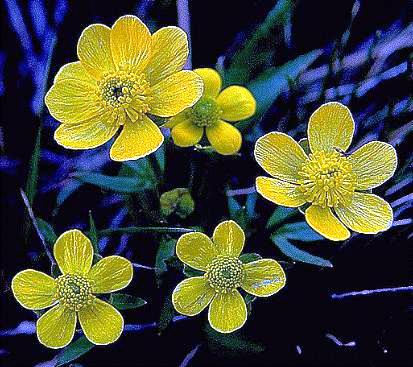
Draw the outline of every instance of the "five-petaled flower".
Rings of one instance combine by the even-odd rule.
[[[247,320],[247,308],[244,299],[237,288],[241,287],[245,291],[255,296],[262,297],[267,297],[274,294],[284,287],[286,280],[285,274],[279,263],[272,259],[261,259],[243,264],[241,253],[244,247],[245,237],[243,230],[233,221],[224,221],[215,228],[212,240],[207,236],[199,232],[188,233],[180,237],[177,243],[176,252],[179,259],[186,264],[195,269],[205,272],[202,276],[191,277],[180,282],[173,292],[172,299],[174,307],[179,313],[190,316],[197,315],[209,305],[208,319],[211,326],[216,330],[222,333],[230,333],[242,327]]]
[[[53,85],[45,97],[45,102],[52,116],[62,123],[55,133],[55,140],[62,146],[72,149],[88,149],[97,147],[111,139],[122,125],[122,130],[109,151],[111,158],[116,161],[123,161],[141,158],[157,150],[163,142],[164,138],[158,126],[149,118],[148,114],[163,117],[172,117],[192,105],[202,96],[203,84],[201,79],[195,72],[182,70],[188,56],[188,41],[184,31],[176,27],[164,27],[151,35],[147,27],[135,16],[127,15],[118,19],[111,28],[101,24],[93,24],[86,28],[81,35],[77,47],[78,61],[64,65],[55,77]]]
[[[256,103],[255,99],[248,89],[237,85],[230,86],[221,91],[222,83],[221,77],[215,70],[208,68],[201,68],[194,70],[203,80],[204,84],[204,93],[200,100],[192,107],[187,109],[170,120],[163,126],[172,129],[171,133],[174,143],[181,147],[187,147],[197,145],[201,140],[205,131],[208,139],[213,148],[219,153],[223,155],[231,155],[236,153],[240,150],[242,142],[242,136],[238,129],[230,123],[241,121],[254,115],[256,108]]]
[[[115,342],[121,335],[124,325],[123,317],[112,305],[99,299],[94,295],[113,292],[125,288],[133,278],[133,268],[130,261],[120,256],[111,256],[103,258],[92,266],[93,256],[93,248],[89,239],[80,230],[71,230],[62,234],[57,240],[54,246],[54,256],[62,274],[55,279],[41,272],[29,269],[20,272],[12,279],[12,290],[15,297],[22,306],[31,310],[41,310],[53,306],[37,320],[37,335],[40,342],[50,348],[61,348],[70,343],[74,335],[78,318],[85,335],[93,344],[104,345]]]
[[[387,230],[392,225],[393,217],[392,209],[386,201],[367,191],[379,186],[393,176],[397,165],[397,157],[395,149],[389,144],[378,141],[369,142],[350,154],[345,153],[352,141],[355,126],[351,113],[347,107],[337,102],[331,102],[323,105],[314,112],[310,118],[308,126],[308,155],[300,144],[287,135],[277,132],[266,134],[257,141],[254,154],[258,163],[272,178],[258,177],[256,181],[257,191],[265,198],[279,205],[290,207],[308,206],[305,210],[305,218],[310,226],[325,237],[335,241],[348,239],[350,235],[348,228],[360,233],[373,234]]]

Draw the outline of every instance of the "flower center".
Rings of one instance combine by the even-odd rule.
[[[222,112],[214,99],[207,97],[203,97],[189,110],[189,116],[192,121],[196,126],[201,127],[207,127],[212,125],[218,121],[220,117]]]
[[[308,160],[302,166],[299,172],[301,189],[308,202],[325,207],[334,207],[340,204],[348,205],[351,202],[355,188],[355,176],[353,172],[351,163],[343,156],[336,152],[327,152],[321,151],[310,155]]]
[[[78,311],[86,305],[91,303],[93,299],[92,291],[90,282],[84,277],[79,275],[66,274],[58,277],[57,280],[57,295],[61,304],[72,310]]]
[[[235,289],[241,285],[244,275],[243,267],[242,263],[239,259],[234,257],[226,256],[221,255],[213,259],[211,263],[208,265],[207,270],[204,276],[206,277],[211,287],[215,289],[215,291],[222,293],[226,293],[231,291]]]

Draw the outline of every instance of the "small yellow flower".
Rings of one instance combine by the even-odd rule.
[[[44,345],[50,348],[61,348],[69,344],[73,338],[78,318],[85,335],[93,344],[104,345],[115,342],[121,335],[124,325],[123,317],[113,306],[99,299],[94,295],[113,292],[125,288],[133,278],[133,267],[129,260],[119,256],[110,256],[102,259],[92,266],[93,254],[93,248],[89,239],[80,230],[71,230],[62,234],[57,240],[54,246],[54,256],[62,274],[58,278],[54,279],[44,273],[30,269],[19,272],[12,280],[12,290],[15,297],[22,306],[31,310],[40,310],[53,306],[38,319],[36,328],[39,341]]]
[[[241,149],[242,137],[238,129],[228,122],[237,122],[248,118],[254,115],[256,108],[256,102],[252,94],[246,88],[239,86],[230,86],[221,91],[222,81],[220,76],[215,70],[207,68],[193,70],[203,79],[204,85],[204,93],[200,100],[192,107],[174,117],[163,126],[172,129],[171,135],[175,144],[181,147],[186,147],[193,146],[200,142],[205,130],[207,138],[214,149],[219,153],[223,155],[231,155],[236,153]]]
[[[195,269],[205,272],[203,276],[191,277],[179,283],[173,292],[172,299],[174,307],[179,313],[190,316],[197,315],[209,305],[208,319],[211,326],[216,330],[222,333],[230,333],[242,327],[247,320],[247,308],[244,300],[237,288],[241,287],[245,291],[257,297],[267,297],[276,293],[285,286],[286,278],[285,274],[279,263],[272,259],[262,259],[244,264],[239,257],[244,247],[245,237],[243,230],[233,221],[224,221],[215,228],[212,240],[207,236],[199,232],[189,233],[181,236],[177,243],[176,252],[179,259],[186,264]]]
[[[258,164],[274,178],[258,177],[256,181],[257,191],[265,198],[279,205],[290,207],[298,207],[306,204],[305,217],[309,225],[326,238],[337,241],[349,238],[350,233],[346,226],[355,232],[373,234],[387,230],[392,225],[393,213],[389,204],[381,198],[366,191],[379,186],[393,176],[397,165],[397,157],[395,149],[389,144],[378,141],[369,142],[350,155],[343,153],[350,147],[355,127],[351,113],[347,107],[337,102],[331,102],[321,106],[310,117],[308,128],[308,137],[309,155],[307,155],[302,146],[286,134],[274,132],[265,135],[257,141],[254,154]]]
[[[81,35],[77,47],[78,61],[64,65],[56,75],[53,85],[45,97],[45,102],[52,116],[62,123],[55,133],[55,140],[62,146],[72,149],[89,149],[102,145],[112,138],[122,125],[122,130],[111,148],[110,155],[114,161],[123,161],[141,158],[157,150],[163,142],[164,138],[157,125],[149,118],[148,114],[164,117],[174,116],[195,103],[202,96],[203,86],[201,78],[192,71],[181,71],[188,56],[188,41],[184,31],[176,27],[164,27],[151,35],[147,27],[135,16],[127,15],[118,19],[111,28],[101,24],[93,24],[86,28]]]

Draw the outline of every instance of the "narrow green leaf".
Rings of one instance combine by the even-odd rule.
[[[94,254],[99,254],[98,241],[98,234],[94,220],[92,214],[92,213],[89,209],[89,225],[90,229],[88,234],[93,246],[94,252]]]
[[[74,361],[92,349],[95,345],[88,340],[85,336],[81,336],[75,341],[70,344],[66,347],[57,355],[56,362],[56,367],[62,366],[69,363]]]
[[[278,225],[287,219],[293,216],[297,213],[294,208],[290,208],[279,206],[274,210],[274,211],[270,218],[268,220],[266,226],[267,229],[270,229]]]
[[[38,181],[39,167],[38,169],[40,159],[41,147],[41,135],[42,129],[41,125],[39,125],[34,148],[31,158],[30,163],[27,180],[25,190],[25,192],[29,201],[30,205],[32,205],[37,191],[37,185]]]
[[[57,239],[57,236],[51,224],[40,218],[36,218],[37,226],[38,224],[39,229],[43,235],[48,245],[52,248]]]
[[[262,259],[262,258],[259,254],[253,253],[245,253],[241,255],[240,254],[239,260],[243,263],[245,264],[251,262]]]
[[[174,316],[175,312],[174,308],[172,303],[171,294],[167,294],[169,295],[165,298],[165,301],[161,310],[158,326],[159,334],[161,334],[168,326],[171,322]]]
[[[133,296],[126,294],[120,294],[116,293],[118,294],[112,294],[111,297],[111,304],[116,308],[119,310],[123,310],[134,309],[139,308],[143,306],[148,303],[146,301],[139,297]]]
[[[193,268],[185,264],[184,263],[183,272],[186,277],[193,277],[200,276],[204,275],[204,272],[201,271]]]
[[[176,240],[175,240],[168,236],[162,236],[157,252],[155,262],[155,272],[157,280],[159,286],[161,282],[161,277],[167,270],[167,265],[166,260],[170,258],[175,255],[175,250]]]
[[[73,174],[73,178],[74,177],[82,182],[90,184],[101,188],[105,190],[118,192],[125,193],[135,193],[141,191],[150,187],[147,183],[142,183],[138,178],[134,177],[108,176],[100,173],[92,172],[77,172]]]

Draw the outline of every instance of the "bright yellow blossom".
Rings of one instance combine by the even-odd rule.
[[[237,288],[241,287],[245,291],[257,297],[267,297],[276,293],[285,286],[286,278],[285,274],[279,263],[272,259],[262,259],[246,263],[242,262],[240,256],[244,246],[245,238],[243,230],[233,221],[224,221],[216,227],[211,240],[208,236],[199,232],[189,233],[181,236],[177,243],[176,252],[179,259],[186,264],[195,269],[205,272],[202,276],[191,277],[179,283],[173,292],[172,299],[174,307],[179,313],[190,316],[197,315],[209,305],[208,319],[211,326],[216,330],[222,333],[230,333],[242,327],[247,320],[247,308],[244,299]]]
[[[256,108],[256,102],[252,94],[246,88],[239,86],[230,86],[221,91],[222,81],[220,76],[215,70],[207,68],[202,68],[194,70],[203,80],[204,84],[204,92],[202,97],[193,107],[189,108],[171,119],[164,126],[172,129],[171,133],[174,143],[181,147],[189,147],[199,143],[203,136],[205,131],[208,139],[213,148],[219,153],[223,155],[231,155],[236,153],[240,150],[242,141],[241,133],[231,123],[246,119],[254,115]]]
[[[31,310],[40,310],[53,306],[38,319],[36,328],[39,341],[44,345],[50,348],[61,348],[69,344],[73,338],[78,318],[85,335],[93,344],[104,345],[115,342],[121,335],[124,325],[123,317],[112,305],[99,299],[94,295],[113,292],[125,288],[133,278],[133,267],[129,260],[119,256],[110,256],[102,259],[92,266],[93,254],[93,248],[89,239],[77,229],[64,232],[57,240],[54,246],[54,256],[62,274],[55,279],[44,273],[30,269],[19,272],[12,280],[12,290],[15,297],[22,306]]]
[[[347,227],[356,232],[372,234],[387,230],[392,225],[393,217],[392,209],[386,201],[368,191],[379,186],[393,176],[397,165],[397,157],[395,149],[389,144],[378,141],[369,142],[350,154],[345,153],[352,141],[355,126],[351,113],[347,107],[337,102],[331,102],[323,105],[314,112],[310,118],[308,126],[308,137],[309,155],[303,148],[304,144],[299,144],[286,134],[274,132],[265,135],[257,141],[254,154],[258,163],[272,178],[258,177],[256,181],[257,191],[265,198],[279,205],[290,207],[299,207],[305,205],[305,217],[309,225],[326,238],[337,241],[349,238],[350,233]]]
[[[45,102],[52,116],[62,123],[55,133],[55,140],[62,146],[72,149],[88,149],[97,147],[111,139],[122,125],[122,129],[111,148],[110,155],[114,161],[123,161],[141,158],[157,150],[162,143],[164,138],[158,127],[147,114],[163,117],[172,117],[192,105],[202,96],[203,86],[201,78],[192,71],[181,71],[188,56],[188,41],[184,31],[176,27],[164,27],[151,35],[147,27],[135,16],[127,15],[118,19],[111,28],[101,24],[94,24],[87,27],[80,36],[77,47],[78,61],[64,65],[56,75],[53,85],[46,96]]]

